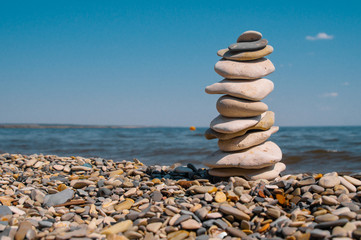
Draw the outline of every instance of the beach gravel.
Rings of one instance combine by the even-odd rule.
[[[51,155],[25,155],[4,153],[0,155],[0,239],[164,239],[301,239],[361,239],[361,197],[360,174],[350,176],[338,173],[322,174],[301,174],[279,176],[273,181],[261,180],[249,180],[238,177],[222,178],[212,177],[207,173],[207,169],[197,168],[193,165],[183,166],[146,166],[138,160],[116,162],[102,158],[62,157]]]

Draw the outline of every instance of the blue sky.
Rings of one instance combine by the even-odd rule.
[[[212,70],[219,58],[215,52],[235,42],[240,33],[247,30],[259,30],[275,49],[269,57],[276,67],[276,71],[267,77],[275,83],[275,89],[264,101],[276,115],[276,124],[283,126],[361,125],[361,109],[360,105],[361,81],[360,74],[361,4],[357,1],[182,1],[3,1],[0,10],[0,123],[53,123],[188,126],[207,126],[217,114],[215,106],[218,95],[209,95],[204,92],[204,87],[223,79]]]

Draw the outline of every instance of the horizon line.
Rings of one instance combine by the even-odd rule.
[[[113,129],[120,128],[124,129],[143,128],[188,128],[195,125],[187,126],[176,126],[154,125],[124,125],[102,124],[71,124],[65,123],[67,124],[55,123],[0,123],[0,129],[48,129],[54,128],[59,129],[71,129],[71,128],[75,129],[88,128],[96,129],[115,128]],[[279,127],[293,127],[291,128],[298,127],[361,127],[361,125],[283,125],[279,125]],[[209,128],[209,126],[194,126],[197,128]]]

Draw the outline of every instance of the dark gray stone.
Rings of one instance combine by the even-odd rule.
[[[153,195],[152,197],[153,201],[157,202],[162,200],[163,196],[161,192],[159,191],[155,191],[154,190]]]
[[[213,225],[214,225],[215,220],[213,219],[205,221],[202,223],[202,225],[203,227],[208,228],[209,228]]]
[[[227,223],[220,219],[216,219],[214,222],[214,224],[223,229],[225,229],[229,226],[228,225]]]
[[[38,222],[40,227],[44,228],[48,228],[52,227],[53,223],[49,221],[40,221]]]
[[[344,226],[348,221],[349,223],[349,220],[344,218],[345,219],[341,219],[334,221],[320,223],[316,225],[315,224],[315,228],[324,229],[326,229],[337,226]]]
[[[199,236],[202,235],[206,233],[207,229],[203,227],[202,227],[198,229],[197,229],[196,233],[198,237]]]
[[[12,212],[8,206],[0,206],[0,217],[8,215],[12,215]]]
[[[184,215],[180,216],[174,223],[174,226],[176,226],[182,222],[192,218],[192,216],[190,215]]]
[[[265,48],[268,43],[269,42],[265,39],[262,39],[257,41],[251,42],[240,42],[232,44],[228,47],[231,52],[249,51],[252,51],[261,49]]]
[[[138,218],[139,214],[139,212],[132,210],[130,210],[130,211],[126,216],[127,219],[134,221]]]
[[[317,239],[325,239],[330,238],[330,232],[326,230],[315,229],[310,232],[312,238]]]
[[[255,214],[258,214],[262,212],[263,212],[263,207],[257,206],[251,211]]]
[[[88,196],[88,193],[85,191],[81,189],[77,189],[77,194],[78,192],[79,196]]]
[[[98,196],[103,197],[109,196],[112,195],[112,191],[110,189],[103,187],[101,189],[100,187],[97,193]]]
[[[193,173],[193,170],[190,168],[182,166],[180,166],[176,168],[175,167],[174,172],[179,173]]]
[[[46,195],[44,198],[44,206],[49,207],[56,205],[62,204],[73,198],[74,194],[74,191],[68,188],[56,194],[54,194]]]

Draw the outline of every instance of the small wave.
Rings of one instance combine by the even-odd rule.
[[[346,153],[346,151],[340,151],[336,149],[315,149],[317,150],[313,150],[305,151],[305,153],[316,154],[320,154],[335,153]]]

